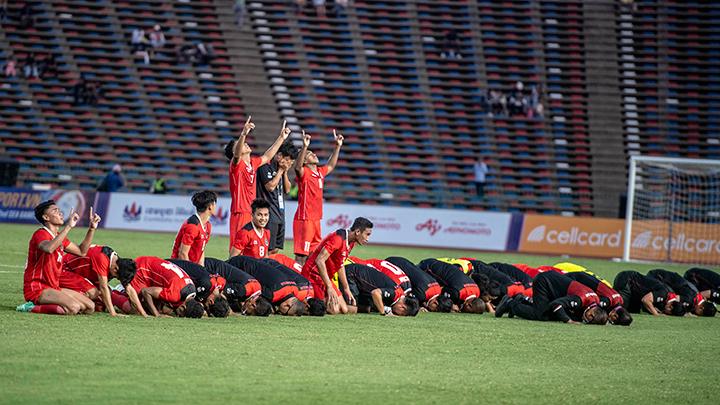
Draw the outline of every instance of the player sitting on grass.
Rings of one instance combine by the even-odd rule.
[[[333,134],[335,142],[335,148],[326,166],[318,166],[319,162],[317,155],[308,149],[310,142],[311,136],[303,132],[303,144],[294,165],[298,187],[298,203],[293,222],[293,231],[295,259],[303,265],[309,254],[314,251],[321,241],[322,235],[321,222],[323,215],[323,191],[325,179],[336,167],[339,155],[344,139],[342,135],[333,130]]]
[[[720,274],[710,270],[701,268],[691,268],[684,273],[684,278],[692,283],[700,292],[704,298],[716,304],[720,304]]]
[[[327,235],[310,255],[303,266],[302,275],[310,281],[313,287],[315,298],[325,301],[328,314],[348,314],[348,308],[347,304],[356,305],[354,298],[349,289],[343,263],[357,242],[360,245],[365,245],[371,236],[373,225],[367,218],[357,217],[349,229],[339,229]],[[352,301],[346,303],[338,288],[331,280],[337,274],[344,294]]]
[[[118,255],[113,249],[107,246],[92,246],[84,257],[68,254],[63,258],[63,273],[60,280],[61,287],[71,289],[85,295],[96,302],[98,307],[104,307],[111,316],[117,316],[114,306],[121,308],[127,308],[127,297],[114,291],[110,290],[108,283],[110,279],[118,277]],[[82,280],[76,277],[67,277],[66,271],[82,276]]]
[[[61,287],[60,282],[62,274],[62,262],[66,252],[80,256],[85,256],[90,247],[94,233],[101,219],[90,207],[89,227],[85,237],[79,246],[68,240],[67,236],[72,228],[76,226],[80,218],[77,212],[72,211],[66,224],[63,215],[53,200],[48,200],[37,205],[34,210],[35,218],[43,226],[34,232],[29,242],[28,256],[24,273],[24,297],[27,302],[17,307],[17,311],[26,312],[67,315],[73,315],[81,313],[89,314],[94,312],[95,305],[93,301],[85,295],[69,289]],[[66,281],[82,283],[84,278],[74,273],[66,272]],[[60,230],[64,223],[64,228]]]
[[[217,202],[217,195],[211,191],[202,191],[194,194],[191,200],[197,212],[185,221],[178,232],[174,242],[172,251],[171,258],[185,260],[204,265],[205,248],[210,238],[212,228],[210,219],[215,213]]]
[[[241,269],[249,274],[259,281],[261,285],[262,297],[273,305],[273,311],[278,314],[292,316],[301,316],[305,310],[305,306],[303,302],[297,298],[299,294],[298,288],[292,276],[283,272],[279,271],[271,265],[266,263],[261,260],[245,256],[234,256],[228,262],[232,265]],[[250,315],[256,314],[254,313],[247,313]]]
[[[532,286],[533,292],[532,303],[528,302],[527,298],[522,295],[517,295],[513,299],[505,295],[496,309],[495,317],[502,317],[506,312],[511,316],[518,316],[524,319],[542,321],[558,321],[568,323],[583,323],[603,325],[607,324],[607,313],[599,305],[599,296],[589,288],[573,280],[562,274],[550,271],[538,274]]]
[[[251,121],[251,117],[248,117],[241,134],[237,140],[232,140],[225,146],[225,155],[230,162],[229,171],[229,189],[231,196],[230,241],[230,250],[234,243],[234,239],[239,229],[251,220],[251,203],[256,197],[257,191],[256,187],[257,169],[271,160],[285,141],[291,132],[284,120],[280,133],[275,141],[265,152],[262,156],[251,156],[252,150],[246,141],[247,137],[256,126]]]
[[[655,279],[663,283],[678,294],[680,300],[686,312],[698,316],[712,317],[716,315],[717,310],[714,304],[705,299],[695,286],[677,273],[661,269],[656,269],[648,272],[647,276]]]
[[[242,311],[242,306],[245,301],[252,297],[257,297],[260,295],[261,287],[260,283],[247,273],[224,261],[214,258],[206,258],[205,263],[205,270],[210,274],[211,282],[214,286],[215,302],[219,299],[226,299],[231,309],[239,315]]]
[[[371,267],[359,264],[347,264],[345,268],[350,291],[357,305],[349,305],[349,313],[359,312],[368,313],[374,310],[386,316],[416,316],[419,309],[418,300],[413,297],[406,296],[402,288],[388,276]]]
[[[270,204],[265,200],[257,199],[252,202],[251,208],[252,210],[252,220],[239,229],[236,234],[230,252],[230,257],[239,255],[248,256],[255,258],[262,258],[267,257],[269,249],[270,237],[270,231],[266,228],[269,218],[269,212]]]
[[[418,300],[424,311],[437,312],[451,312],[453,305],[452,301],[450,297],[442,294],[442,288],[436,280],[407,259],[402,257],[388,257],[386,260],[401,269],[409,277],[412,287],[412,295]]]
[[[296,284],[297,288],[296,298],[305,305],[304,315],[305,314],[312,316],[325,316],[326,308],[324,302],[314,298],[314,293],[311,283],[299,273],[292,269],[275,260],[267,258],[260,260],[269,266],[275,271],[282,273]]]
[[[623,302],[623,306],[632,313],[637,313],[644,309],[651,314],[656,316],[663,314],[677,316],[683,316],[685,311],[679,298],[669,287],[653,278],[643,275],[636,271],[628,270],[617,274],[613,283],[613,288],[622,296]]]
[[[430,258],[422,261],[418,263],[418,267],[435,278],[443,288],[443,294],[449,297],[454,302],[453,311],[458,312],[482,314],[486,308],[485,302],[480,296],[480,290],[476,283],[468,276],[455,266],[438,260]]]

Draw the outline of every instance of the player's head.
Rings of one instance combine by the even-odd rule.
[[[620,305],[618,305],[612,309],[608,313],[608,320],[611,324],[615,325],[628,326],[632,323],[633,319],[629,312],[625,308]]]
[[[269,210],[270,206],[269,202],[263,199],[257,199],[252,202],[251,206],[252,214],[252,221],[255,226],[259,228],[264,228],[267,224],[269,220]]]
[[[228,160],[232,160],[234,157],[234,150],[235,144],[238,140],[232,139],[226,144],[225,151],[225,155]],[[246,154],[250,154],[252,150],[246,141],[240,149],[240,155]]]
[[[466,313],[470,313],[481,314],[485,312],[486,304],[481,298],[477,297],[466,300],[463,304],[461,308],[461,312]]]
[[[304,165],[316,165],[319,163],[319,159],[316,154],[312,151],[307,149],[304,161]]]
[[[273,311],[272,304],[265,298],[258,294],[258,295],[247,299],[243,304],[243,308],[242,313],[245,315],[250,315],[266,317],[270,315]]]
[[[62,212],[56,204],[54,200],[48,200],[43,202],[42,202],[35,207],[34,212],[35,217],[38,222],[43,225],[51,224],[57,226],[61,226],[64,222],[64,217]]]
[[[432,312],[450,313],[452,311],[453,303],[451,298],[445,294],[441,294],[433,299],[429,300],[426,306],[429,311]]]
[[[276,161],[279,161],[283,159],[288,159],[292,161],[296,160],[298,156],[299,152],[298,148],[290,141],[286,141],[286,142],[282,144],[275,156]]]
[[[206,190],[197,192],[192,196],[191,200],[198,213],[203,213],[208,211],[212,214],[214,214],[217,203],[217,194],[211,191]]]
[[[117,277],[121,284],[125,287],[134,279],[137,270],[135,261],[132,259],[123,258],[125,259],[118,259],[117,262],[118,269],[117,272]]]
[[[194,299],[187,299],[184,305],[184,314],[180,315],[189,318],[201,318],[205,312],[205,308],[201,303]]]
[[[392,311],[395,315],[402,316],[416,316],[419,311],[419,303],[417,299],[411,296],[402,296],[396,303],[392,305]]]
[[[606,311],[596,304],[591,304],[585,309],[583,313],[582,318],[583,323],[589,324],[600,325],[605,325],[608,320],[608,315]]]
[[[351,242],[355,242],[361,245],[367,244],[372,233],[373,225],[371,221],[366,218],[362,217],[357,217],[354,221],[349,231]]]
[[[306,311],[308,315],[313,316],[324,316],[326,313],[326,306],[325,301],[314,298],[310,298],[306,300]]]
[[[717,311],[715,304],[707,300],[704,300],[693,308],[693,313],[698,316],[710,317],[714,317],[716,315]]]
[[[101,246],[101,253],[108,258],[108,279],[115,278],[119,275],[117,273],[118,271],[118,260],[119,258],[117,254],[111,247],[107,246]]]
[[[685,312],[685,308],[680,300],[676,298],[668,300],[667,301],[663,312],[667,315],[676,316],[684,316],[686,311]]]
[[[212,303],[208,307],[208,312],[210,316],[219,318],[223,318],[228,316],[230,311],[230,307],[228,302],[225,298],[219,297],[214,299]]]
[[[276,313],[287,316],[300,316],[304,313],[305,309],[305,305],[299,300],[296,297],[292,296],[280,303],[277,307]]]

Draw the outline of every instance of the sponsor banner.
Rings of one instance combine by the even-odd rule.
[[[177,232],[184,221],[195,213],[195,209],[191,202],[190,196],[175,196],[146,194],[112,193],[109,199],[108,208],[104,222],[106,228],[133,230]],[[216,213],[211,219],[214,235],[229,235],[229,218],[230,198],[219,198]]]
[[[34,207],[46,200],[53,199],[64,214],[66,220],[73,209],[80,214],[79,226],[85,226],[88,224],[89,212],[90,207],[95,205],[95,198],[97,193],[84,191],[72,190],[58,190],[60,189],[42,191],[27,189],[0,187],[0,222],[22,223],[31,224],[38,224],[34,216]],[[104,207],[97,207],[96,210],[102,212]]]
[[[711,224],[684,222],[672,222],[660,220],[634,220],[632,227],[631,258],[643,260],[683,262],[692,263],[720,263],[720,224]]]
[[[370,240],[370,244],[382,244],[487,250],[502,251],[506,249],[511,218],[511,214],[469,211],[356,205],[327,203],[323,205],[322,236],[338,228],[349,228],[356,217],[361,216],[368,218],[374,225],[373,232]],[[286,203],[286,238],[292,239],[292,223],[297,204],[294,200]]]
[[[577,256],[605,257],[607,258],[622,257],[623,249],[624,219],[591,218],[587,217],[571,217],[536,215],[527,214],[524,219],[519,246],[519,252],[549,254],[569,254]]]

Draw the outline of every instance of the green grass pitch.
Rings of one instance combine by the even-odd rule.
[[[211,403],[445,403],[528,403],[717,403],[720,356],[720,319],[637,316],[631,327],[570,325],[463,314],[421,314],[416,318],[386,318],[376,315],[287,318],[169,319],[111,318],[104,314],[70,317],[16,313],[14,307],[23,302],[22,279],[28,240],[35,227],[2,224],[0,234],[0,403]],[[154,255],[167,257],[175,235],[98,230],[94,243],[111,245],[122,256]],[[552,264],[564,258],[368,246],[353,251],[359,257],[384,257],[397,254],[416,260],[427,257],[473,255],[488,261],[525,262],[531,265]],[[599,260],[575,259],[610,281],[618,271],[629,268],[645,271],[657,266],[623,264]],[[225,258],[228,238],[212,237],[206,255]],[[73,230],[71,240],[80,242],[85,229]],[[684,266],[666,266],[680,272]]]

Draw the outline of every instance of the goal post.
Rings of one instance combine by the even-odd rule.
[[[639,260],[716,265],[720,264],[720,160],[640,156],[631,156],[629,166],[623,261]]]

